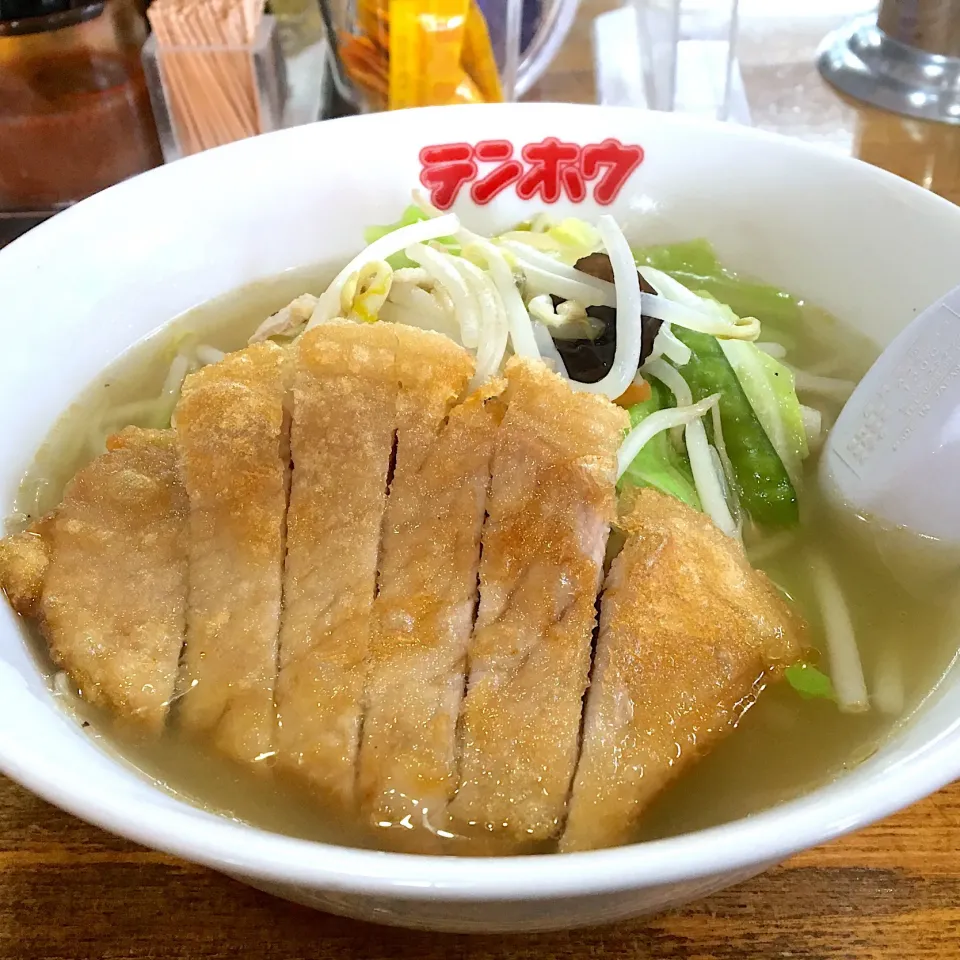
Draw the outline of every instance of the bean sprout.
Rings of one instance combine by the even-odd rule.
[[[464,277],[452,262],[453,258],[420,243],[406,248],[406,256],[426,269],[430,276],[444,288],[453,302],[455,316],[459,325],[461,340],[464,346],[474,350],[478,347],[480,340],[480,310],[476,297]]]
[[[477,237],[464,246],[464,253],[478,255],[484,260],[500,295],[507,317],[511,343],[517,356],[533,359],[541,359],[534,335],[531,319],[515,284],[512,272],[500,250],[488,240]]]
[[[861,661],[851,617],[835,573],[826,558],[812,548],[807,554],[813,588],[821,610],[828,652],[831,676],[839,708],[845,712],[863,712],[869,709],[869,701]]]
[[[587,392],[602,393],[614,400],[625,392],[636,374],[639,366],[642,348],[642,307],[640,283],[632,252],[626,239],[613,217],[604,214],[599,220],[598,227],[613,269],[617,297],[616,340],[614,359],[610,370],[600,381],[593,383],[572,382],[573,388]]]
[[[723,483],[715,461],[701,418],[684,422],[686,447],[697,492],[704,510],[722,532],[732,537],[739,536],[739,528],[728,505]],[[681,374],[665,361],[660,359],[646,362],[642,372],[651,375],[662,382],[675,396],[678,410],[691,409],[692,395],[689,386]]]
[[[458,233],[461,229],[459,218],[452,213],[432,219],[425,220],[401,227],[376,240],[353,258],[338,274],[318,300],[310,320],[307,325],[308,330],[335,317],[339,308],[341,289],[352,275],[370,261],[383,260],[411,246]]]
[[[720,398],[720,394],[714,394],[695,404],[683,407],[669,408],[657,411],[644,418],[629,432],[618,450],[618,473],[618,481],[637,455],[650,440],[659,433],[678,425],[682,425],[699,420]]]
[[[760,322],[755,318],[737,318],[735,322],[730,322],[719,310],[703,309],[711,302],[700,299],[698,307],[692,307],[686,303],[653,294],[643,293],[643,311],[645,315],[697,332],[711,335],[720,338],[753,341],[760,335]]]
[[[612,307],[616,305],[616,290],[613,284],[566,265],[552,257],[523,244],[512,241],[506,241],[501,244],[514,256],[524,274],[526,281],[540,293],[554,294],[566,300],[577,300],[587,306],[603,305]]]
[[[654,348],[650,358],[665,357],[678,366],[684,366],[690,361],[692,354],[690,348],[680,341],[673,332],[669,323],[663,321],[654,341]]]
[[[594,339],[602,332],[603,324],[598,320],[587,315],[585,308],[575,300],[563,301],[556,310],[548,294],[533,297],[526,306],[532,318],[540,322],[549,329],[554,339]]]
[[[499,371],[506,348],[509,333],[506,312],[498,290],[489,275],[464,257],[450,257],[451,261],[466,281],[480,308],[480,319],[479,342],[473,386],[477,386]]]
[[[541,322],[534,322],[533,327],[536,340],[541,353],[542,360],[556,372],[569,381],[569,377],[563,359],[554,342],[549,330]]]

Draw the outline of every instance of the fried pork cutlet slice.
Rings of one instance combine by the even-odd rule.
[[[642,490],[620,523],[628,538],[606,577],[593,679],[586,706],[583,745],[561,850],[585,850],[630,842],[645,808],[658,792],[732,728],[768,682],[800,655],[800,623],[765,575],[750,567],[739,544],[720,532],[707,517],[655,490]]]
[[[450,411],[467,384],[475,366],[467,353],[447,338],[400,326],[397,368],[399,384],[396,463],[383,526],[378,594],[375,605],[359,771],[359,797],[363,813],[372,825],[399,825],[398,836],[410,837],[409,827],[437,826],[457,786],[456,724],[463,692],[467,650],[476,606],[479,554],[493,444],[503,409],[498,397],[506,384],[496,380]],[[421,844],[425,834],[414,833],[413,843]]]
[[[252,763],[272,753],[275,739],[274,689],[276,680],[289,463],[288,423],[285,415],[286,357],[283,349],[268,341],[237,352],[187,377],[175,415],[183,481],[189,498],[189,605],[178,720],[184,730],[211,738],[219,749],[236,760]]]
[[[508,365],[508,408],[497,436],[482,547],[479,609],[469,655],[469,682],[461,723],[461,784],[450,808],[456,833],[486,835],[505,848],[519,848],[559,834],[578,753],[582,699],[588,678],[595,607],[609,525],[615,514],[616,453],[628,423],[626,412],[598,395],[576,391],[542,364],[514,358]]]
[[[177,471],[177,455],[172,432],[129,428],[109,439],[107,452],[79,471],[68,485],[59,508],[29,531],[0,541],[0,582],[16,610],[24,615],[37,617],[54,661],[68,672],[88,702],[110,708],[121,721],[133,721],[155,732],[163,726],[176,681],[178,660],[183,643],[186,584],[184,529],[187,505]]]
[[[24,531],[0,539],[0,592],[4,593],[15,612],[25,617],[33,617],[37,615],[47,571],[50,562],[53,515],[42,519]]]
[[[364,689],[381,530],[395,430],[398,382],[395,366],[397,335],[392,325],[330,321],[303,334],[296,345],[291,444],[293,472],[289,511],[278,690],[278,762],[306,779],[323,800],[333,806],[352,806]]]

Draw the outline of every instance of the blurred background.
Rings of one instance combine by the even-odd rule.
[[[858,156],[948,196],[957,191],[960,174],[960,0],[886,0],[878,6],[858,0],[510,0],[149,0],[0,0],[0,243],[97,190],[155,165],[262,132],[348,114],[425,105],[513,100],[597,103],[689,113],[799,137],[825,149]]]

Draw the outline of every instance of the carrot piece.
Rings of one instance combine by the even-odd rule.
[[[636,404],[644,402],[650,399],[652,393],[650,385],[645,381],[640,381],[640,383],[631,383],[623,393],[614,402],[624,408],[628,408]]]

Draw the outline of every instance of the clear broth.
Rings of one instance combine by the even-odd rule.
[[[770,687],[742,719],[737,729],[663,792],[644,817],[636,840],[656,839],[693,831],[756,813],[822,785],[869,757],[932,691],[957,654],[953,613],[942,597],[956,585],[954,576],[934,598],[905,587],[867,544],[828,518],[815,493],[816,457],[808,460],[803,523],[790,542],[772,554],[770,541],[748,544],[748,553],[766,557],[755,561],[798,605],[811,626],[812,642],[821,646],[820,622],[804,558],[804,548],[812,543],[833,560],[854,622],[869,690],[883,685],[889,713],[876,709],[860,715],[842,714],[832,701],[803,699],[784,682]],[[256,283],[191,310],[126,353],[102,375],[62,417],[41,448],[22,484],[11,526],[20,525],[56,506],[66,481],[98,451],[90,430],[114,407],[158,394],[179,339],[188,333],[225,351],[242,347],[259,322],[303,292],[321,293],[329,277],[328,270],[290,271],[270,281]],[[37,656],[68,708],[100,744],[171,793],[209,811],[282,834],[357,846],[390,848],[391,837],[327,816],[299,786],[239,766],[170,732],[157,740],[145,740],[114,726],[105,715],[61,690],[41,641],[35,638]],[[876,356],[876,347],[815,308],[804,306],[804,323],[790,361],[829,376],[858,380]],[[839,408],[835,405],[824,422],[831,423]],[[453,840],[449,852],[462,852]]]

